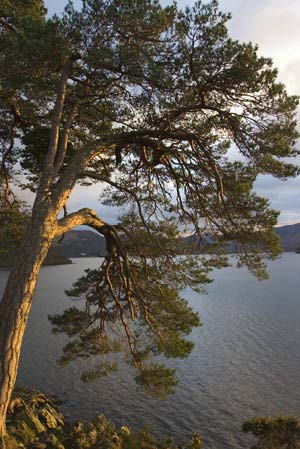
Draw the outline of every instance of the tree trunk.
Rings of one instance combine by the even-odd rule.
[[[17,374],[20,353],[23,337],[25,331],[38,276],[40,268],[47,254],[49,248],[55,236],[55,225],[54,218],[49,210],[45,212],[39,210],[33,214],[17,263],[11,272],[0,305],[0,447],[5,447],[4,438],[6,434],[6,414],[14,387]]]

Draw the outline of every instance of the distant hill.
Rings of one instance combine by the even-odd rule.
[[[106,254],[106,249],[105,238],[95,232],[86,230],[72,230],[65,234],[63,239],[59,245],[62,251],[65,255],[70,258],[85,257],[104,257]]]
[[[56,242],[50,249],[44,265],[58,265],[71,263],[70,258],[87,257],[103,257],[107,254],[106,249],[105,238],[95,232],[87,230],[72,230],[65,234],[64,238],[60,243]],[[300,251],[300,223],[283,226],[275,228],[276,233],[280,236],[282,246],[284,251],[291,252]],[[189,246],[195,251],[200,249],[205,252],[205,247],[211,244],[212,240],[204,236],[200,244],[194,236],[188,236],[183,239],[184,244]],[[15,252],[7,254],[0,252],[0,267],[8,267],[12,266],[16,256]],[[228,252],[234,252],[234,243],[228,247]]]
[[[56,265],[72,263],[70,258],[87,257],[103,257],[107,254],[106,249],[105,238],[95,232],[87,230],[72,230],[65,234],[64,238],[60,243],[56,242],[50,249],[46,259],[44,265]],[[283,226],[275,228],[276,233],[280,236],[283,251],[288,252],[300,252],[300,223]],[[200,249],[205,252],[205,247],[209,246],[213,241],[209,238],[204,236],[200,244],[194,236],[188,236],[183,239],[184,244],[190,247],[192,252]],[[0,252],[0,267],[11,267],[17,255],[15,252],[6,254]],[[234,252],[234,243],[228,247],[228,252]]]
[[[276,233],[280,236],[281,242],[282,247],[284,251],[289,252],[294,252],[300,248],[300,223],[295,224],[283,226],[275,228]]]
[[[62,241],[56,246],[60,247],[62,252],[67,258],[88,257],[103,257],[107,254],[106,251],[105,238],[95,232],[87,230],[73,230],[66,233]],[[294,252],[298,249],[300,249],[300,223],[296,224],[278,227],[275,230],[280,237],[282,246],[284,251],[289,251]],[[192,235],[183,239],[185,244],[195,248],[199,248],[199,246]],[[204,237],[200,245],[200,246],[204,251],[204,247],[213,242],[208,237]],[[228,248],[228,252],[234,252],[234,244],[231,244]]]
[[[60,243],[58,238],[51,247],[45,260],[44,265],[59,265],[73,263],[69,258],[88,257],[104,257],[106,254],[106,246],[104,237],[103,237],[95,232],[82,230],[72,230],[65,234],[63,239]],[[15,250],[8,253],[1,251],[1,247],[3,250],[6,246],[5,242],[0,242],[0,264],[0,268],[12,267],[19,251]]]
[[[281,245],[284,252],[300,252],[300,223],[291,225],[287,225],[275,228],[275,232],[279,235],[281,241]],[[184,238],[184,242],[190,246],[194,246],[194,248],[199,248],[203,250],[212,243],[212,240],[205,236],[204,236],[199,245],[198,240],[199,239],[195,239],[195,236],[189,236]],[[228,252],[230,253],[235,251],[235,246],[233,241],[228,247]]]
[[[58,265],[71,264],[72,262],[63,252],[61,248],[55,244],[51,246],[51,247],[45,260],[43,265]],[[13,266],[16,259],[18,255],[18,251],[16,249],[15,251],[11,251],[7,253],[3,252],[0,252],[0,268],[8,268]]]

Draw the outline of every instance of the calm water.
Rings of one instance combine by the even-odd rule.
[[[240,431],[240,426],[244,420],[259,415],[300,414],[300,255],[286,253],[282,258],[269,264],[270,277],[269,281],[259,282],[246,271],[233,268],[216,271],[214,283],[209,286],[207,295],[200,295],[187,290],[184,295],[200,313],[204,325],[193,332],[192,337],[196,344],[189,359],[173,362],[180,380],[176,394],[165,401],[150,399],[136,388],[131,370],[125,366],[116,374],[95,384],[83,384],[79,378],[85,362],[77,362],[65,368],[60,368],[55,364],[64,342],[64,336],[51,335],[51,329],[47,319],[48,314],[59,312],[70,305],[70,300],[64,294],[64,288],[69,287],[85,268],[97,266],[97,259],[74,259],[75,265],[42,268],[41,274],[24,342],[18,379],[18,384],[56,394],[66,401],[62,408],[72,418],[91,418],[95,413],[102,412],[118,425],[126,424],[135,428],[149,425],[158,436],[174,435],[178,443],[187,440],[195,430],[202,434],[206,449],[235,449],[250,447],[245,437]],[[0,269],[0,287],[3,288],[8,272]]]

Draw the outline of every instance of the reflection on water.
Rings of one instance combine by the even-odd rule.
[[[188,439],[195,430],[203,435],[206,449],[229,449],[247,447],[245,436],[239,430],[242,422],[251,417],[261,415],[300,414],[300,388],[299,384],[300,358],[299,344],[300,340],[300,255],[286,253],[282,258],[269,264],[270,280],[262,282],[257,281],[246,271],[233,268],[216,271],[214,283],[208,286],[208,294],[202,296],[187,289],[184,294],[191,304],[200,312],[203,326],[194,331],[191,338],[196,342],[193,352],[187,360],[172,361],[171,366],[177,368],[177,376],[180,380],[176,394],[163,401],[149,398],[136,388],[131,370],[128,366],[122,365],[119,372],[94,384],[83,384],[79,378],[87,361],[78,361],[65,368],[59,368],[56,363],[65,340],[64,336],[51,334],[51,326],[47,319],[48,314],[57,313],[70,306],[70,299],[65,296],[64,289],[80,276],[85,268],[97,267],[98,259],[76,259],[74,265],[54,267],[44,267],[41,272],[28,328],[25,336],[18,378],[18,384],[56,394],[66,400],[63,409],[71,418],[91,418],[96,412],[102,412],[117,424],[125,424],[137,428],[149,424],[157,436],[174,435],[178,443]],[[0,288],[4,286],[8,272],[0,269]]]

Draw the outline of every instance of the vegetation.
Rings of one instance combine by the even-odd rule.
[[[300,449],[300,422],[299,418],[292,416],[279,416],[274,418],[268,417],[255,418],[247,421],[243,424],[242,428],[245,433],[249,433],[257,438],[257,443],[250,448],[253,449]]]
[[[118,429],[102,415],[95,416],[91,422],[83,421],[66,421],[63,415],[59,412],[58,405],[55,399],[35,391],[17,389],[9,408],[8,440],[10,449],[16,449],[24,446],[28,449],[202,449],[202,442],[199,434],[194,434],[190,442],[180,446],[176,445],[172,437],[168,437],[159,442],[147,428],[136,432],[125,425]]]
[[[55,398],[42,394],[37,391],[17,388],[14,394],[8,410],[9,418],[7,442],[8,440],[10,449],[16,449],[23,445],[28,449],[200,449],[204,447],[200,435],[195,433],[190,442],[178,446],[172,437],[168,437],[161,440],[156,439],[149,429],[135,431],[124,425],[118,428],[102,415],[95,416],[90,422],[84,421],[67,421],[59,410],[59,403]],[[300,423],[299,418],[291,416],[285,417],[279,416],[277,417],[262,417],[249,420],[244,423],[242,427],[243,431],[257,438],[257,443],[251,446],[251,449],[300,449]]]
[[[24,236],[27,222],[28,223],[30,215],[26,205],[20,201],[14,196],[4,181],[1,184],[1,176],[0,181],[1,185],[0,190],[0,253],[7,253],[19,247]]]
[[[296,168],[286,162],[286,157],[296,155],[295,110],[299,99],[288,96],[283,85],[276,80],[277,74],[270,59],[258,56],[255,45],[236,42],[228,36],[226,25],[229,16],[218,11],[217,1],[208,4],[196,3],[193,8],[181,11],[174,5],[163,8],[158,1],[85,0],[81,11],[75,11],[69,3],[63,16],[47,19],[41,0],[0,0],[0,73],[2,162],[1,169],[6,202],[14,170],[21,166],[27,175],[22,185],[35,193],[35,201],[17,262],[10,275],[0,306],[0,437],[4,443],[6,413],[15,382],[21,345],[40,268],[54,239],[78,225],[88,225],[105,237],[108,255],[98,270],[90,272],[74,286],[71,295],[86,298],[85,309],[75,308],[51,319],[57,331],[66,331],[73,338],[65,350],[64,360],[68,361],[78,356],[102,355],[100,365],[84,377],[93,378],[115,367],[106,356],[127,345],[128,361],[138,369],[137,381],[150,391],[171,392],[176,382],[172,370],[148,358],[161,354],[170,357],[186,357],[193,346],[185,337],[200,320],[177,292],[187,285],[197,289],[209,281],[211,269],[228,264],[223,252],[228,241],[236,241],[240,265],[245,265],[260,278],[266,275],[262,257],[275,258],[280,249],[273,228],[278,214],[269,208],[267,201],[253,193],[252,185],[259,174],[272,174],[282,179],[296,174]],[[118,224],[107,223],[88,207],[70,213],[67,209],[68,198],[75,186],[82,184],[97,188],[101,181],[102,202],[121,208]],[[194,233],[200,239],[204,234],[214,239],[214,255],[176,257],[176,240],[182,232]]]

